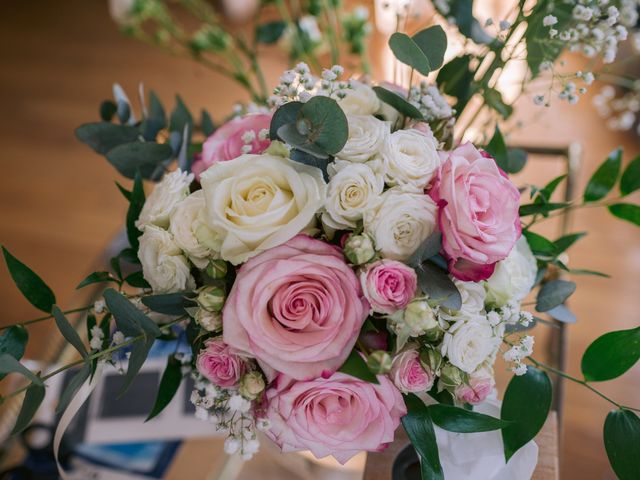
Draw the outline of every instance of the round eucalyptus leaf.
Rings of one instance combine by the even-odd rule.
[[[348,123],[345,114],[336,101],[328,97],[321,96],[317,96],[312,98],[302,106],[299,113],[299,117],[307,120],[306,125],[309,129],[307,134],[310,142],[320,148],[328,155],[334,155],[340,151],[346,143],[348,138]]]
[[[400,32],[396,32],[389,38],[389,46],[397,60],[413,68],[425,76],[429,74],[432,69],[429,60],[422,50],[410,36]]]

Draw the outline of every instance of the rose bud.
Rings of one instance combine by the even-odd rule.
[[[447,363],[441,368],[440,381],[444,387],[456,387],[460,385],[464,382],[464,375],[462,371],[458,368],[449,363]]]
[[[392,358],[388,352],[382,350],[378,350],[371,353],[367,358],[367,364],[370,370],[377,375],[382,374],[386,374],[391,369],[392,363]]]
[[[263,377],[261,373],[257,371],[252,371],[247,373],[241,378],[238,391],[242,396],[249,400],[255,400],[264,390],[266,385]]]
[[[420,362],[424,368],[432,371],[439,376],[443,360],[442,355],[435,349],[430,348],[426,350],[423,350],[420,354]]]
[[[221,288],[212,286],[202,287],[198,295],[197,301],[200,306],[206,310],[213,312],[221,312],[224,305],[226,297],[224,290]]]
[[[223,260],[220,259],[216,260],[211,260],[206,268],[206,272],[208,276],[214,279],[223,279],[227,274],[227,263]]]
[[[373,259],[375,255],[375,249],[371,237],[365,233],[360,235],[351,235],[346,242],[344,248],[344,253],[348,261],[355,265],[361,265],[366,263]]]
[[[388,347],[388,332],[383,330],[378,332],[374,331],[367,331],[361,333],[358,339],[367,350],[386,350]]]
[[[222,319],[221,315],[217,312],[212,312],[201,308],[197,310],[195,316],[195,320],[198,325],[205,330],[210,331],[214,331],[219,330],[222,326]]]
[[[437,340],[442,332],[435,314],[426,300],[414,300],[408,304],[404,312],[404,322],[409,328],[413,337],[414,336],[427,335],[430,340]]]

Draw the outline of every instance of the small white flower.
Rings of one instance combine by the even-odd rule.
[[[248,154],[252,152],[253,149],[252,145],[243,145],[241,148],[241,152],[244,154]]]
[[[102,299],[98,299],[94,304],[94,311],[96,314],[100,314],[104,312],[106,309],[106,304],[104,300]]]
[[[558,23],[558,18],[553,15],[548,15],[543,18],[543,26],[548,27],[554,25]]]
[[[225,440],[224,445],[224,450],[226,454],[231,455],[235,454],[240,448],[241,444],[239,440],[233,437],[229,437]]]
[[[115,331],[112,337],[112,343],[117,346],[125,342],[125,338],[124,334],[120,331]]]
[[[243,453],[252,455],[258,452],[260,444],[258,440],[256,439],[252,439],[245,442],[244,441],[243,449]]]
[[[265,432],[271,428],[271,422],[266,418],[260,418],[256,420],[256,428],[260,431]]]
[[[512,368],[512,371],[515,375],[520,376],[525,375],[527,372],[527,366],[524,364],[520,363]]]
[[[250,410],[251,406],[251,402],[247,400],[240,395],[235,394],[230,397],[228,404],[228,408],[233,412],[246,413]]]
[[[269,138],[269,130],[267,129],[261,129],[259,132],[258,136],[259,140],[263,141]]]
[[[203,421],[208,421],[210,418],[209,412],[204,408],[197,406],[196,406],[195,410],[195,414],[194,414],[197,419]]]

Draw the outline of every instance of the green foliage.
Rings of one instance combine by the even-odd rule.
[[[13,429],[10,435],[17,435],[26,429],[35,415],[45,396],[45,388],[43,384],[32,384],[27,388],[21,409]]]
[[[127,284],[133,287],[140,288],[144,288],[146,289],[151,288],[149,283],[145,280],[142,269],[128,275],[124,280]]]
[[[560,31],[564,30],[567,24],[571,19],[571,13],[573,5],[568,3],[549,0],[539,0],[535,5],[532,11],[527,17],[527,28],[525,32],[525,40],[527,48],[527,55],[526,60],[533,78],[537,77],[540,72],[540,63],[544,61],[555,61],[565,47],[566,43],[557,39],[553,40],[549,38],[549,27],[543,26],[543,18],[549,14],[553,15],[558,19],[558,23],[552,27]]]
[[[126,217],[126,226],[127,236],[131,248],[137,252],[139,245],[139,238],[143,233],[136,227],[136,223],[139,217],[145,202],[145,194],[142,180],[140,172],[135,172],[134,181],[132,190],[130,193],[130,203]]]
[[[636,226],[640,226],[640,206],[632,204],[626,203],[617,203],[612,205],[608,206],[610,213],[619,218],[627,221],[636,225]]]
[[[175,293],[151,295],[143,297],[141,300],[143,304],[153,311],[167,315],[177,316],[186,314],[186,308],[192,307],[198,305],[191,299],[195,296],[194,292],[185,291]]]
[[[177,392],[182,379],[181,363],[173,354],[167,357],[167,364],[162,376],[160,382],[154,405],[151,411],[145,421],[148,421],[157,416],[171,401]]]
[[[539,291],[537,296],[535,309],[539,312],[546,312],[562,304],[575,292],[576,286],[574,282],[563,280],[553,280],[543,284]]]
[[[30,370],[25,367],[13,356],[7,352],[0,355],[0,375],[5,375],[11,373],[17,373],[23,376],[29,380],[34,384],[39,385],[43,385],[42,380]]]
[[[564,252],[569,248],[577,241],[587,235],[587,232],[578,232],[576,233],[568,234],[557,239],[554,243],[558,252]]]
[[[35,307],[47,313],[51,312],[51,309],[56,301],[54,293],[38,275],[15,257],[4,247],[2,247],[4,258],[9,272],[17,287],[28,301]]]
[[[93,370],[92,363],[90,362],[85,362],[81,368],[76,373],[67,385],[61,395],[57,406],[56,407],[56,413],[59,414],[65,410],[79,389],[91,375]]]
[[[66,318],[58,306],[54,305],[52,312],[58,329],[63,336],[80,354],[85,359],[88,355],[87,351],[82,340],[75,329]]]
[[[170,116],[169,127],[170,131],[175,132],[181,133],[184,131],[185,125],[189,125],[191,127],[190,129],[192,132],[193,119],[191,114],[180,96],[176,95],[175,99],[176,105]]]
[[[415,268],[417,275],[419,288],[427,295],[442,306],[454,310],[459,310],[462,306],[462,298],[460,293],[453,281],[449,277],[446,271],[431,261],[426,261]]]
[[[439,232],[434,232],[425,239],[417,249],[412,254],[407,261],[407,264],[415,268],[419,266],[424,262],[438,254],[440,252],[442,244],[442,234]]]
[[[606,160],[600,165],[587,184],[584,194],[584,202],[592,202],[603,199],[614,187],[618,178],[622,161],[622,149],[618,148],[609,154]]]
[[[491,416],[467,410],[463,408],[450,405],[436,404],[428,407],[432,421],[436,425],[445,430],[458,433],[466,433],[483,432],[497,430],[507,426],[511,423]]]
[[[96,122],[94,123],[87,123],[82,125],[75,130],[76,137],[82,142],[86,144],[99,154],[104,155],[117,146],[125,143],[129,143],[138,140],[140,133],[138,129],[134,127],[126,125],[120,125],[108,122]]]
[[[631,329],[609,332],[601,336],[591,343],[583,355],[581,363],[581,368],[586,381],[604,381],[616,378],[623,374],[636,364],[640,358],[640,326]]]
[[[4,331],[0,337],[0,356],[6,354],[18,361],[23,357],[29,337],[27,329],[22,326],[13,326],[4,330]],[[0,380],[2,380],[6,374],[0,373]]]
[[[442,67],[447,47],[447,38],[445,33],[441,26],[435,25],[420,31],[413,36],[412,39],[428,59],[430,66],[430,70],[433,71],[440,69]]]
[[[99,272],[94,272],[89,275],[83,280],[79,283],[76,289],[80,289],[89,285],[100,283],[105,283],[112,282],[119,283],[117,279],[109,272],[105,271],[97,271]]]
[[[154,338],[161,335],[161,331],[157,325],[126,298],[120,293],[113,289],[107,289],[103,295],[108,308],[115,319],[118,329],[126,335],[132,337],[141,335],[150,336]]]
[[[461,113],[476,89],[473,85],[474,73],[470,68],[471,55],[463,55],[453,59],[443,66],[438,73],[437,79],[437,83],[444,93],[457,99],[456,104],[454,106],[457,116]]]
[[[358,351],[354,349],[339,370],[339,372],[344,373],[368,382],[378,384],[379,382],[374,373],[369,368],[365,360]]]
[[[379,86],[375,86],[373,89],[380,100],[389,105],[406,117],[418,120],[424,119],[422,113],[413,105],[398,94],[389,90]]]
[[[560,253],[554,243],[550,240],[538,234],[528,230],[524,230],[523,235],[525,236],[533,254],[537,257],[549,260],[555,258]]]
[[[495,45],[499,43],[493,38],[483,29],[478,21],[473,15],[473,0],[452,0],[445,3],[449,7],[447,12],[440,10],[440,5],[434,4],[435,8],[446,18],[453,17],[456,25],[461,34],[472,40],[478,44],[484,44]]]
[[[636,191],[636,190],[640,189],[640,154],[626,167],[624,171],[620,180],[620,191],[623,196],[625,196]]]
[[[605,421],[603,434],[605,447],[609,461],[615,473],[620,480],[630,480],[637,479],[640,471],[640,420],[634,412],[626,409],[612,410],[608,415]]]
[[[501,409],[501,419],[512,423],[501,430],[505,451],[505,457],[507,461],[523,446],[535,437],[544,424],[550,409],[552,396],[552,385],[546,373],[528,365],[527,373],[521,376],[513,376],[506,390]]]
[[[447,42],[446,35],[441,27],[436,25],[420,31],[412,37],[400,32],[394,33],[389,40],[389,46],[396,58],[401,62],[413,68],[423,75],[427,75],[432,71],[439,69],[442,65],[447,46]]]
[[[202,108],[200,127],[205,136],[207,137],[211,135],[215,132],[215,125],[208,111]]]
[[[111,121],[116,113],[117,107],[115,103],[111,100],[104,100],[99,107],[100,119],[106,122],[111,122]]]
[[[570,205],[567,203],[535,203],[535,202],[531,204],[521,205],[519,209],[519,213],[520,217],[541,214],[546,216],[550,212],[567,208]]]
[[[282,36],[286,28],[286,23],[281,20],[276,20],[262,24],[256,26],[255,36],[256,40],[260,43],[267,44],[273,44],[277,42]]]
[[[131,142],[118,145],[109,151],[106,155],[107,160],[117,169],[119,173],[128,178],[133,179],[138,171],[139,171],[144,178],[157,179],[161,177],[164,172],[164,164],[170,161],[173,156],[173,151],[170,145],[166,144],[135,142]]]
[[[437,443],[430,409],[419,398],[412,394],[404,396],[405,404],[407,408],[407,413],[402,419],[403,426],[410,440],[421,460],[421,472],[423,480],[444,480],[444,474],[440,462]]]
[[[545,313],[553,318],[558,321],[565,323],[571,324],[577,322],[577,318],[565,305],[561,304],[556,306],[545,312]]]
[[[509,118],[513,112],[513,107],[505,103],[500,92],[493,88],[485,88],[483,91],[483,95],[486,105],[494,110],[505,119]]]

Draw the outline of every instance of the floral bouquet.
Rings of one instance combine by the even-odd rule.
[[[205,111],[198,129],[205,135],[201,146],[192,135],[195,121],[181,100],[168,120],[159,98],[152,93],[139,121],[123,89],[116,87],[116,102],[105,102],[100,110],[104,121],[82,125],[76,135],[134,182],[131,191],[118,185],[130,205],[126,219],[128,246],[111,261],[112,271],[94,272],[79,285],[107,284],[101,299],[87,309],[88,347],[55,303],[54,292],[31,270],[4,249],[5,260],[17,285],[34,306],[46,312],[82,359],[48,375],[32,372],[19,363],[27,337],[23,326],[10,326],[1,338],[0,373],[17,372],[29,379],[24,403],[13,432],[24,430],[43,398],[47,379],[73,365],[80,368],[60,399],[59,411],[65,411],[76,393],[82,403],[117,349],[130,351],[123,391],[130,386],[153,344],[185,334],[193,355],[170,355],[149,419],[159,415],[187,376],[196,380],[191,397],[197,416],[226,432],[225,451],[249,459],[258,451],[258,430],[285,452],[309,450],[317,457],[332,456],[343,463],[361,451],[377,452],[392,442],[401,423],[420,457],[423,478],[444,478],[433,425],[457,433],[501,431],[506,462],[538,433],[547,418],[553,396],[547,370],[584,385],[616,406],[605,422],[605,443],[612,466],[621,479],[635,476],[632,445],[640,443],[640,421],[632,409],[603,396],[591,383],[620,376],[640,359],[639,328],[606,334],[590,345],[582,360],[583,379],[576,378],[532,358],[534,338],[524,332],[539,320],[525,306],[563,321],[573,315],[563,304],[576,287],[558,273],[571,272],[562,254],[583,234],[571,234],[553,241],[531,230],[538,222],[569,208],[600,203],[617,184],[622,197],[640,189],[638,157],[621,174],[622,152],[616,149],[591,178],[580,205],[550,201],[564,175],[541,187],[519,188],[508,176],[523,167],[522,151],[508,149],[499,128],[485,144],[455,141],[456,113],[436,86],[425,81],[415,85],[374,84],[365,78],[343,79],[343,68],[337,65],[315,76],[305,62],[284,73],[267,105],[242,109],[216,130]],[[448,40],[442,28],[434,25],[411,36],[395,32],[388,43],[398,61],[424,76],[442,67]],[[515,375],[503,396],[500,419],[473,411],[495,390],[494,363],[501,356]],[[638,224],[638,206],[627,203],[606,204],[614,215]],[[160,181],[145,199],[143,178]],[[522,303],[536,289],[535,302]]]

